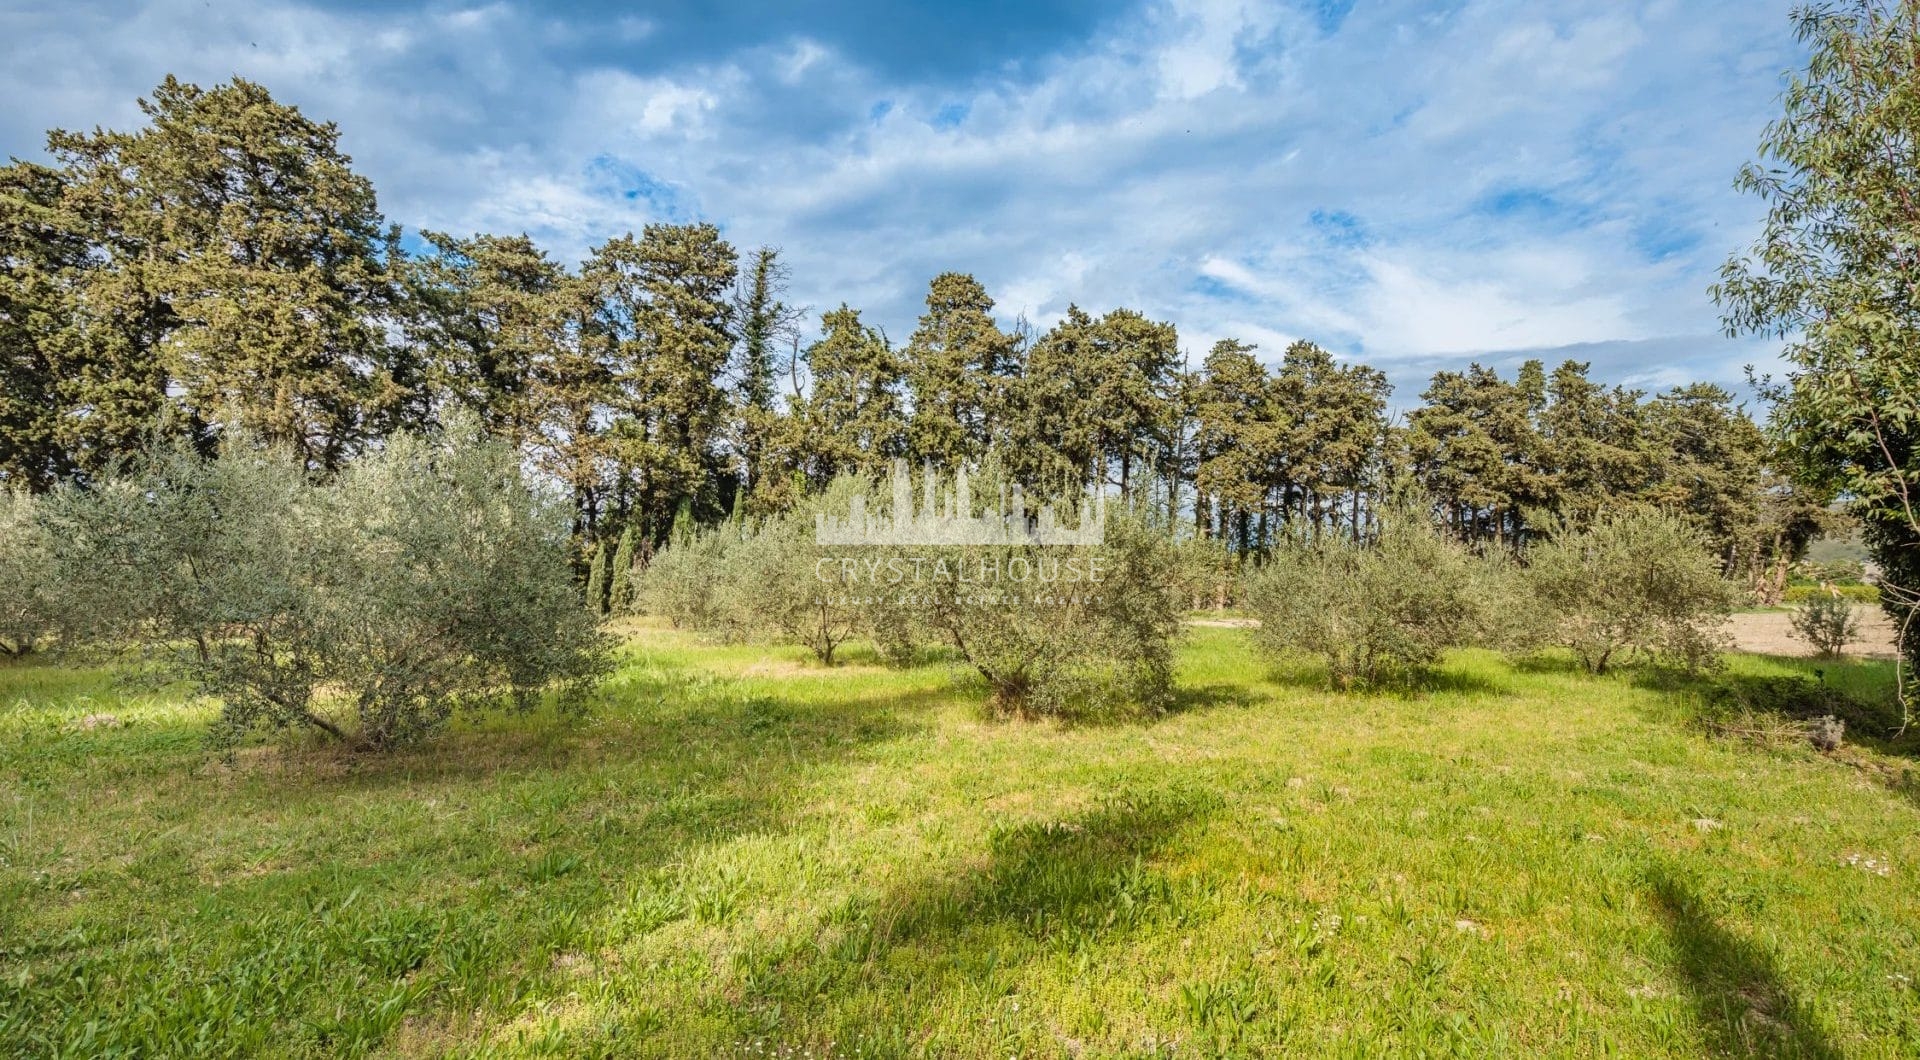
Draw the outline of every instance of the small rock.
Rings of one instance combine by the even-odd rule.
[[[1454,926],[1457,932],[1473,934],[1477,936],[1482,934],[1480,925],[1469,919],[1460,919],[1455,921]]]
[[[1847,855],[1842,861],[1848,866],[1855,867],[1881,877],[1891,876],[1893,870],[1891,864],[1879,859],[1856,853]]]
[[[1808,732],[1809,740],[1815,748],[1823,752],[1831,752],[1838,749],[1843,741],[1845,726],[1845,722],[1832,715],[1826,715],[1814,719],[1809,723]]]
[[[89,731],[99,728],[106,728],[111,729],[121,727],[123,723],[116,715],[104,713],[93,713],[84,716],[77,721],[77,727],[82,730]]]
[[[1711,818],[1697,818],[1692,821],[1692,826],[1698,831],[1703,832],[1709,832],[1717,829],[1721,827],[1721,822]]]

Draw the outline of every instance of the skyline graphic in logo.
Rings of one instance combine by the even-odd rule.
[[[822,545],[883,545],[906,546],[970,545],[1099,545],[1105,541],[1106,497],[1091,488],[1076,526],[1060,523],[1051,503],[1034,512],[1026,510],[1024,492],[1018,484],[1003,492],[997,505],[975,516],[967,472],[961,468],[951,489],[941,493],[937,472],[930,467],[925,470],[923,500],[917,511],[913,502],[913,484],[906,460],[896,459],[893,464],[890,514],[869,512],[864,495],[854,496],[846,519],[815,513],[815,541]]]

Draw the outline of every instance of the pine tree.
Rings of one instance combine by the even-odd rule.
[[[994,303],[977,280],[965,273],[943,273],[931,282],[924,312],[903,353],[912,400],[907,444],[913,459],[953,468],[979,459],[993,442],[993,425],[999,421],[1016,360],[1016,340],[1001,329],[990,314]]]
[[[1152,321],[1132,309],[1110,310],[1092,329],[1092,358],[1085,371],[1089,384],[1084,400],[1095,439],[1098,477],[1127,491],[1132,487],[1136,466],[1155,467],[1161,464],[1169,445],[1179,355],[1177,331],[1171,323]]]
[[[77,220],[61,207],[66,185],[58,172],[28,162],[0,167],[0,486],[41,492],[78,470],[79,458],[60,437],[72,383],[62,383],[74,366],[63,354],[77,336],[70,321],[78,305],[72,290],[86,266],[88,242],[78,231]],[[150,393],[157,407],[159,393]]]
[[[1467,540],[1488,539],[1509,543],[1519,541],[1526,530],[1525,511],[1540,504],[1550,489],[1540,467],[1541,443],[1525,389],[1501,379],[1497,372],[1475,363],[1463,372],[1437,372],[1422,397],[1426,404],[1409,414],[1407,444],[1414,472],[1422,486],[1441,504],[1454,531]]]
[[[1390,387],[1383,373],[1364,365],[1339,365],[1330,353],[1313,343],[1301,341],[1289,345],[1274,379],[1276,405],[1294,412],[1280,444],[1284,457],[1274,471],[1279,496],[1271,500],[1280,521],[1295,521],[1313,535],[1336,530],[1344,520],[1356,537],[1366,516],[1362,510],[1370,493],[1377,493],[1382,485],[1378,480],[1387,434],[1385,410]]]
[[[1069,305],[1064,318],[1035,342],[1027,353],[1018,378],[1011,391],[1006,428],[1008,436],[1007,461],[1016,478],[1031,487],[1061,491],[1086,487],[1104,470],[1103,427],[1092,401],[1096,384],[1096,321],[1077,305]]]
[[[555,296],[567,283],[566,271],[525,236],[504,237],[482,234],[463,239],[430,231],[421,233],[431,252],[407,261],[404,269],[408,302],[406,334],[430,363],[434,405],[464,408],[474,413],[489,432],[516,445],[528,445],[537,428],[536,367],[554,356],[567,323]]]
[[[644,526],[664,526],[683,502],[693,502],[702,518],[719,515],[733,490],[721,445],[731,412],[723,379],[733,348],[731,291],[737,274],[734,250],[711,224],[677,225],[651,224],[638,239],[628,234],[596,248],[582,270],[593,309],[589,342],[598,343],[615,383],[608,430],[608,453],[622,490],[631,494],[631,509]]]
[[[140,320],[136,327],[116,329],[162,360],[170,389],[192,419],[208,423],[232,415],[257,436],[291,448],[312,467],[334,468],[364,442],[404,384],[394,378],[395,358],[387,337],[397,292],[388,265],[397,255],[397,232],[384,229],[372,186],[338,148],[339,130],[275,101],[261,85],[241,79],[207,90],[168,77],[141,106],[151,125],[137,132],[51,133],[48,145],[77,201],[83,202],[108,263],[86,295],[109,312]]]
[[[1257,531],[1257,515],[1263,511],[1282,459],[1281,444],[1290,423],[1287,411],[1275,402],[1275,390],[1267,370],[1254,355],[1255,347],[1228,338],[1217,342],[1205,361],[1194,394],[1197,513],[1201,528],[1228,541],[1242,553],[1266,546]]]
[[[907,423],[902,406],[903,375],[899,359],[878,330],[862,324],[859,312],[844,305],[821,316],[822,336],[802,353],[812,378],[811,392],[802,408],[807,454],[804,464],[815,487],[824,487],[837,473],[882,474],[905,450]]]
[[[775,345],[792,334],[797,314],[781,300],[787,281],[787,272],[773,248],[763,247],[756,252],[744,279],[744,289],[735,295],[734,314],[739,330],[736,446],[741,465],[741,477],[746,493],[761,491],[770,453],[785,426],[775,399]]]

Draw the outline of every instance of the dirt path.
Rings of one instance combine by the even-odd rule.
[[[1782,611],[1735,613],[1729,630],[1739,650],[1752,653],[1794,656],[1812,656],[1813,650],[1793,633],[1790,613]],[[1846,655],[1857,658],[1891,659],[1896,657],[1893,626],[1879,606],[1856,606],[1854,610],[1860,621],[1860,636],[1846,647]]]

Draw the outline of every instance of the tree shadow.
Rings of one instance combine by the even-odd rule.
[[[1697,1019],[1710,1036],[1715,1055],[1838,1058],[1843,1054],[1827,1037],[1816,1014],[1785,984],[1770,955],[1762,948],[1720,926],[1688,884],[1659,867],[1649,877],[1654,905],[1665,923],[1674,956],[1674,967],[1689,995]]]
[[[776,751],[793,766],[855,754],[861,746],[899,737],[927,726],[926,711],[943,697],[939,689],[828,697],[807,696],[791,685],[772,687],[674,660],[643,656],[624,658],[577,715],[558,711],[550,703],[531,712],[466,719],[418,743],[370,755],[315,741],[286,751],[274,746],[251,747],[253,760],[291,785],[304,782],[344,791],[415,785],[425,781],[473,781],[492,777],[580,769],[655,755],[698,755],[726,766]]]
[[[1229,682],[1212,682],[1207,684],[1184,685],[1176,684],[1173,701],[1163,716],[1167,717],[1197,711],[1224,708],[1247,708],[1260,701],[1252,690],[1243,685]]]
[[[788,1050],[777,1055],[801,1055],[804,1046],[830,1041],[882,1054],[925,1051],[929,1031],[959,999],[1018,991],[1022,968],[1066,954],[1092,955],[1119,944],[1177,906],[1174,881],[1158,860],[1179,835],[1205,818],[1219,798],[1201,791],[1162,790],[1116,796],[1083,813],[1003,827],[992,834],[983,857],[963,859],[871,898],[851,898],[815,923],[738,960],[733,980],[714,982],[701,1003],[706,1017],[688,1021],[698,1033],[761,1038]]]
[[[1025,823],[994,833],[984,867],[894,897],[886,938],[895,942],[960,933],[1002,923],[1029,937],[1042,940],[1072,931],[1101,931],[1124,928],[1168,905],[1165,878],[1145,864],[1179,832],[1199,817],[1210,800],[1199,794],[1152,793],[1113,800],[1095,809],[1063,819]]]
[[[1478,673],[1466,672],[1445,665],[1414,668],[1391,672],[1375,683],[1341,688],[1334,683],[1324,665],[1289,659],[1270,668],[1264,674],[1266,681],[1283,688],[1357,698],[1380,698],[1411,702],[1439,693],[1450,693],[1497,697],[1511,695],[1509,687]]]
[[[628,652],[584,717],[499,717],[464,725],[392,754],[348,756],[322,749],[249,748],[231,763],[188,752],[160,767],[171,774],[187,763],[204,774],[144,800],[110,796],[91,805],[87,821],[106,854],[133,843],[125,860],[167,867],[174,889],[140,890],[114,913],[142,926],[97,960],[118,985],[83,1002],[43,990],[37,1015],[22,1018],[59,1040],[65,1027],[97,1019],[107,1042],[138,1029],[111,1013],[149,1010],[188,1027],[194,996],[223,996],[248,1014],[186,1052],[281,1039],[299,1050],[331,1052],[352,1040],[384,1041],[395,1027],[341,1005],[339,984],[360,981],[369,992],[414,991],[396,1012],[428,1025],[497,1004],[500,994],[539,996],[566,988],[562,957],[584,951],[625,904],[676,884],[682,867],[743,837],[784,835],[804,822],[821,769],[927,727],[944,690],[893,687],[842,696],[722,677],[675,659]],[[263,979],[254,973],[290,945],[312,959]],[[38,959],[57,964],[92,935],[77,933],[49,945]],[[62,769],[49,783],[98,786],[98,771]],[[71,868],[110,882],[128,870],[104,860]],[[132,839],[135,820],[176,822],[157,837]],[[176,962],[158,974],[150,954],[163,952]],[[389,954],[404,934],[404,960]]]
[[[1901,723],[1898,704],[1889,697],[1862,695],[1855,682],[1835,679],[1824,667],[1808,666],[1786,674],[1756,674],[1721,671],[1690,673],[1681,670],[1646,668],[1632,674],[1634,686],[1661,693],[1689,710],[1694,719],[1711,727],[1721,722],[1746,718],[1771,719],[1778,722],[1805,722],[1829,716],[1844,722],[1846,739],[1885,753],[1912,756],[1920,753],[1920,732],[1894,742]],[[1807,660],[1782,660],[1803,663]]]
[[[1536,651],[1520,655],[1512,660],[1511,664],[1517,672],[1528,674],[1582,676],[1590,676],[1588,669],[1580,660],[1569,652],[1553,651]]]

